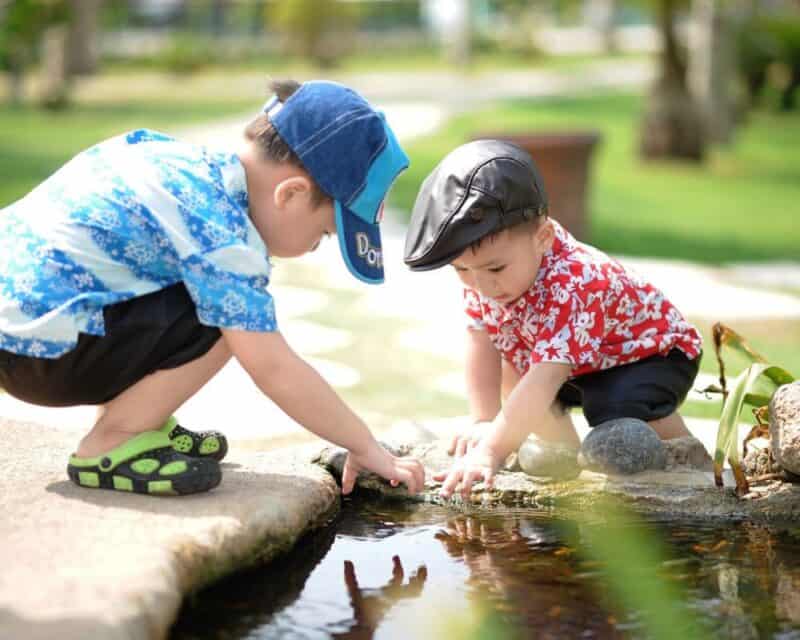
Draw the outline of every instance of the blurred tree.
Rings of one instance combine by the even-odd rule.
[[[221,36],[225,31],[226,26],[227,0],[211,0],[211,10],[210,14],[211,24],[211,30],[214,36]]]
[[[617,0],[584,0],[584,8],[583,13],[587,20],[601,35],[604,49],[606,53],[614,53],[617,49],[615,37],[615,32],[617,8]]]
[[[95,73],[98,63],[98,48],[97,44],[98,26],[98,20],[104,0],[68,0],[69,16],[69,25],[67,34],[65,70],[68,76]]]
[[[65,0],[7,0],[0,4],[0,12],[2,16],[0,23],[0,57],[3,67],[9,71],[9,100],[14,105],[20,105],[24,99],[24,75],[26,70],[36,59],[38,46],[46,30],[50,27],[63,24],[67,20],[68,10]]]
[[[640,153],[646,159],[669,158],[700,162],[703,158],[705,147],[703,116],[687,87],[687,67],[678,40],[675,28],[675,21],[679,9],[686,4],[686,0],[654,0],[656,5],[657,23],[662,42],[658,63],[657,77],[648,97],[644,115],[640,127]]]
[[[702,112],[705,129],[710,141],[725,143],[729,142],[733,131],[735,110],[732,85],[735,79],[733,23],[729,10],[718,0],[692,0],[693,29],[690,34],[689,75],[689,87]]]
[[[288,50],[313,61],[323,67],[332,66],[347,49],[352,38],[348,34],[357,24],[358,8],[355,3],[332,0],[282,0],[271,5],[267,10],[267,21],[286,37]]]

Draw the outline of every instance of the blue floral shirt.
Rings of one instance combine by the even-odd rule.
[[[0,349],[31,356],[53,358],[72,350],[80,332],[104,336],[103,307],[152,292],[182,281],[193,299],[200,320],[204,325],[255,331],[276,331],[273,299],[266,289],[271,275],[267,249],[250,220],[244,169],[236,156],[182,143],[159,132],[139,130],[102,142],[78,155],[26,196],[0,211]]]

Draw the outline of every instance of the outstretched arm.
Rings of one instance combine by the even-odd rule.
[[[264,394],[270,398],[288,415],[309,430],[327,440],[345,448],[350,452],[342,481],[344,494],[351,490],[358,470],[364,467],[394,482],[404,482],[413,494],[421,489],[424,481],[424,473],[420,464],[415,460],[396,458],[380,446],[364,422],[347,406],[330,386],[318,373],[292,350],[280,333],[256,332],[223,329],[223,335],[234,355]]]
[[[558,363],[540,363],[531,366],[509,397],[507,402],[497,416],[485,437],[447,472],[433,476],[438,480],[445,480],[440,493],[448,498],[460,484],[462,496],[468,497],[473,483],[482,479],[490,486],[496,471],[509,454],[516,450],[534,429],[535,425],[543,420],[560,387],[567,379],[571,370],[571,365]]]
[[[468,399],[473,426],[454,435],[448,449],[448,454],[460,457],[477,444],[486,428],[497,415],[500,409],[501,381],[501,358],[485,330],[469,327],[465,339],[465,379]]]

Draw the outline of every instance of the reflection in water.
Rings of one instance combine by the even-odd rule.
[[[478,637],[517,638],[602,638],[645,637],[637,611],[624,611],[610,600],[604,564],[585,558],[587,527],[603,527],[603,523],[575,524],[526,509],[462,515],[435,505],[348,504],[332,527],[307,537],[293,553],[261,570],[248,572],[197,595],[185,608],[171,635],[176,640],[192,638],[367,638]],[[669,557],[656,570],[661,579],[683,586],[685,605],[699,615],[709,638],[773,638],[800,640],[800,529],[741,524],[736,528],[698,523],[652,522],[642,526],[660,543],[666,543]],[[479,627],[457,626],[469,617]]]
[[[392,578],[381,588],[362,589],[358,584],[354,566],[350,560],[344,562],[344,577],[350,599],[354,623],[350,629],[343,633],[334,633],[331,637],[351,640],[371,639],[375,631],[389,609],[400,600],[419,597],[427,577],[427,568],[423,565],[413,574],[407,584],[403,585],[404,571],[398,555],[392,558],[393,563]]]
[[[543,638],[593,637],[614,638],[623,635],[614,627],[615,619],[602,604],[592,585],[580,576],[581,564],[575,556],[573,550],[562,543],[560,534],[551,521],[546,524],[534,519],[503,515],[494,517],[461,515],[449,520],[445,528],[435,535],[443,543],[450,556],[464,563],[470,570],[469,582],[475,601],[491,603],[501,623],[518,637]]]

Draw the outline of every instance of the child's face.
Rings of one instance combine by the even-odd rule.
[[[552,246],[554,230],[550,220],[543,220],[535,230],[527,228],[506,230],[501,232],[494,237],[485,239],[477,249],[469,248],[451,263],[462,282],[482,295],[505,305],[513,303],[533,285],[544,255]]]
[[[274,193],[274,198],[265,222],[266,241],[270,254],[276,257],[287,258],[297,257],[315,250],[324,238],[336,234],[335,214],[333,202],[328,200],[320,204],[314,202],[310,190],[300,183],[294,185],[294,178],[279,184]]]
[[[336,234],[336,228],[334,206],[330,200],[315,207],[311,205],[299,207],[293,211],[287,211],[285,216],[279,216],[276,220],[276,232],[272,235],[275,239],[269,247],[273,256],[287,258],[297,257],[316,250],[324,238]]]

